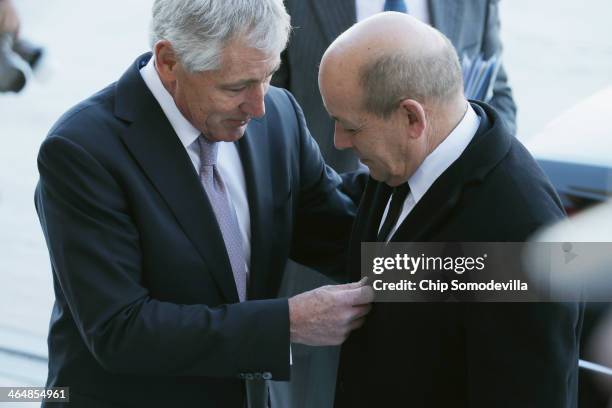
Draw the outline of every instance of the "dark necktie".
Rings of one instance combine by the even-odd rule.
[[[396,187],[393,190],[391,201],[386,217],[377,237],[377,242],[385,242],[387,237],[398,220],[405,200],[410,192],[410,188],[408,183],[404,183]]]
[[[229,199],[227,190],[216,165],[218,144],[207,140],[204,136],[200,135],[198,140],[200,149],[200,180],[209,199],[222,234],[226,249],[230,262],[240,302],[246,300],[247,275],[246,258],[236,213],[234,208]]]
[[[404,13],[408,13],[408,10],[406,5],[405,0],[386,0],[384,4],[383,12],[384,11],[394,11]]]

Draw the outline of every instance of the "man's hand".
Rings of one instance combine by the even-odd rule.
[[[372,302],[374,298],[374,290],[366,284],[367,280],[365,277],[362,281],[341,285],[328,285],[289,298],[290,334],[290,338],[292,342],[315,346],[338,345],[344,342],[352,330],[360,327],[364,323],[366,314],[370,311]]]

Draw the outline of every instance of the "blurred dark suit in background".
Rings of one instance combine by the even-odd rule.
[[[333,124],[322,104],[317,81],[319,63],[324,52],[334,39],[357,21],[356,0],[285,0],[286,7],[292,19],[293,30],[288,47],[282,55],[283,64],[272,80],[273,85],[289,89],[303,108],[311,133],[319,144],[326,163],[339,172],[355,170],[358,165],[358,160],[350,150],[339,151],[333,147]],[[466,54],[471,56],[481,52],[485,58],[501,51],[502,47],[499,30],[500,24],[497,0],[428,0],[429,23],[447,36],[456,48],[460,57]],[[509,128],[512,134],[516,134],[516,107],[503,65],[495,81],[493,97],[488,103],[494,107]],[[407,1],[407,5],[410,11],[411,2]]]

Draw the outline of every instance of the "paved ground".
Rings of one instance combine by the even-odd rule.
[[[51,281],[46,249],[34,210],[32,197],[37,177],[35,162],[38,147],[46,132],[57,117],[70,106],[118,77],[132,60],[147,47],[147,25],[151,0],[88,2],[73,0],[57,0],[51,3],[34,0],[19,0],[18,4],[22,13],[24,34],[48,47],[51,71],[44,82],[32,82],[21,95],[0,95],[0,255],[0,385],[43,385],[46,372],[45,363],[35,359],[22,358],[12,352],[16,350],[34,356],[46,357],[45,338],[52,301]],[[521,138],[526,139],[543,127],[547,122],[579,100],[612,82],[612,32],[609,21],[612,5],[608,0],[591,0],[586,3],[564,0],[513,0],[502,2],[502,25],[506,47],[505,60],[520,110],[519,123]]]

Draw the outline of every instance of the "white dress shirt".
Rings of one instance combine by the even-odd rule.
[[[219,142],[217,162],[217,167],[228,191],[230,203],[234,206],[243,242],[245,256],[247,277],[250,269],[251,247],[251,239],[250,216],[243,166],[235,143]],[[200,164],[198,138],[201,132],[194,127],[181,113],[169,92],[164,87],[154,66],[154,56],[149,61],[140,71],[144,81],[161,107],[190,158],[197,175]]]
[[[355,4],[356,6],[356,12],[357,22],[361,21],[375,14],[383,11],[385,0],[356,0]],[[409,14],[425,23],[430,24],[430,17],[428,5],[428,0],[404,0],[408,10]]]
[[[444,141],[437,146],[425,159],[408,181],[410,192],[403,204],[402,210],[397,222],[391,230],[386,240],[387,242],[393,236],[398,228],[420,200],[441,174],[459,158],[476,133],[480,124],[480,118],[474,111],[469,102],[464,116],[460,122]],[[391,199],[389,199],[378,229],[379,231],[387,215],[389,208]]]

